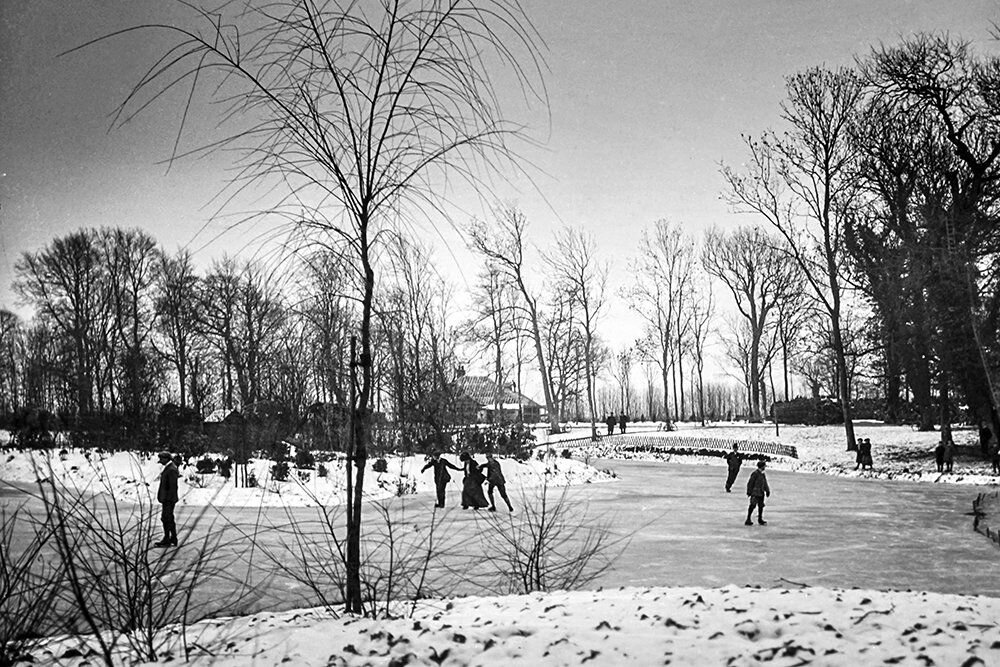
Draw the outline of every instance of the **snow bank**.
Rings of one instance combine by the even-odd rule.
[[[977,433],[972,430],[954,430],[954,438],[959,447],[952,474],[937,473],[933,451],[940,439],[940,432],[919,432],[908,426],[897,426],[871,421],[859,421],[855,426],[856,437],[871,439],[873,449],[874,469],[870,471],[855,470],[855,452],[847,452],[843,425],[817,426],[781,425],[777,436],[773,424],[721,423],[704,427],[690,423],[678,423],[676,431],[643,434],[660,438],[693,437],[757,440],[796,446],[799,459],[776,458],[769,464],[769,468],[841,476],[974,485],[999,485],[1000,477],[992,474],[991,463],[979,457]],[[669,460],[675,463],[726,465],[722,458],[617,452],[612,439],[609,443],[579,448],[579,456],[598,458],[619,458]],[[558,447],[556,440],[549,446]]]
[[[186,629],[194,665],[367,665],[498,664],[593,665],[652,664],[712,665],[805,664],[842,665],[871,664],[996,664],[1000,659],[1000,599],[913,592],[885,592],[807,588],[790,590],[725,587],[714,589],[676,588],[642,588],[428,601],[420,603],[411,617],[388,620],[333,618],[321,609],[303,610],[203,621]],[[80,641],[69,637],[34,652],[36,660],[49,661],[65,655]],[[160,656],[183,657],[177,628],[167,628],[161,635],[166,644]]]
[[[147,499],[151,493],[154,499],[161,467],[154,455],[136,454],[125,452],[111,453],[74,449],[61,456],[57,450],[30,451],[9,449],[0,455],[0,480],[14,483],[31,484],[52,474],[65,483],[94,492],[112,493],[119,501],[136,502]],[[291,469],[288,481],[275,481],[270,474],[272,462],[266,459],[253,459],[248,466],[260,484],[255,488],[237,488],[217,474],[198,474],[193,465],[182,466],[179,484],[179,505],[196,506],[309,506],[338,504],[346,501],[346,464],[342,461],[331,461],[324,464],[329,473],[321,478],[316,471]],[[539,486],[546,482],[554,487],[606,481],[614,478],[610,473],[600,471],[578,460],[549,457],[523,462],[500,458],[509,490]],[[426,459],[422,456],[389,456],[387,472],[375,472],[372,467],[375,461],[369,460],[365,475],[364,498],[374,500],[418,493],[434,493],[433,470],[421,471]],[[453,473],[452,492],[461,484],[461,473]]]

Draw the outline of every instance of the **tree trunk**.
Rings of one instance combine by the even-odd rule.
[[[847,443],[847,451],[856,451],[857,448],[852,417],[850,387],[846,361],[846,355],[840,329],[839,314],[839,309],[835,309],[831,321],[834,352],[836,357],[836,362],[842,410],[844,420]]]

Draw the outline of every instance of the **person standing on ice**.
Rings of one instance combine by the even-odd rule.
[[[158,547],[177,546],[177,539],[174,509],[178,499],[178,484],[179,472],[170,452],[159,452],[158,459],[163,468],[160,475],[157,499],[162,508],[161,517],[164,533],[163,539],[152,546]]]
[[[619,426],[619,431],[621,434],[625,434],[628,420],[628,417],[623,411],[619,416],[618,422]]]
[[[436,508],[445,508],[446,487],[451,478],[447,469],[450,468],[460,472],[462,469],[443,458],[441,452],[434,452],[431,458],[421,470],[422,473],[429,468],[433,467],[437,501],[435,505]]]
[[[742,464],[742,458],[738,451],[738,445],[734,443],[732,447],[732,451],[727,453],[725,456],[728,468],[728,475],[725,487],[726,493],[731,493],[731,489],[737,478]]]
[[[757,469],[750,476],[747,486],[747,494],[750,499],[749,507],[745,524],[749,526],[753,525],[752,518],[753,511],[756,507],[758,514],[758,524],[763,526],[767,524],[762,515],[765,504],[764,500],[765,496],[770,497],[770,491],[764,471],[765,465],[765,460],[759,460],[757,464]]]
[[[482,489],[482,485],[485,480],[478,463],[472,455],[467,451],[460,454],[460,459],[463,463],[464,472],[462,498],[462,509],[478,509],[487,507],[489,504]]]
[[[486,454],[487,462],[480,466],[480,470],[486,469],[487,494],[490,504],[489,511],[496,512],[496,506],[494,496],[494,488],[498,491],[500,496],[506,504],[510,512],[513,512],[513,508],[506,491],[505,484],[505,479],[499,461],[497,461],[492,453]]]
[[[943,460],[946,473],[952,473],[953,471],[954,458],[955,454],[955,445],[950,433],[949,431],[946,436],[943,452]]]
[[[609,413],[605,418],[605,422],[607,426],[607,435],[613,435],[616,419],[613,414]]]

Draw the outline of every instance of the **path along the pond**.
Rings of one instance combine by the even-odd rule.
[[[618,472],[618,481],[572,488],[569,495],[591,517],[613,518],[615,532],[633,535],[627,548],[591,586],[719,586],[728,585],[859,587],[1000,596],[1000,550],[972,530],[971,503],[980,488],[958,485],[894,482],[768,471],[772,493],[765,515],[769,526],[744,526],[747,501],[744,491],[750,468],[745,468],[731,494],[724,493],[724,467],[631,461],[596,461],[595,465]],[[309,605],[307,590],[279,576],[268,583],[261,596],[239,611]],[[206,512],[189,541],[194,541],[219,519],[243,526],[259,524],[259,509],[227,508]],[[456,508],[460,484],[449,486],[448,532],[473,535],[477,529],[474,513]],[[405,498],[394,511],[404,515],[406,525],[427,523],[434,500],[429,494]],[[241,579],[247,566],[239,561],[250,545],[246,540],[230,543],[225,550],[234,562],[229,574]],[[290,517],[305,522],[316,518],[316,509],[268,510],[280,524]],[[264,530],[256,540],[274,549],[289,537]],[[225,593],[231,582],[206,583],[202,594]],[[182,527],[199,509],[178,508],[178,522]],[[20,494],[0,493],[0,505],[17,501]],[[239,533],[230,525],[226,542]],[[375,520],[366,509],[367,521]]]

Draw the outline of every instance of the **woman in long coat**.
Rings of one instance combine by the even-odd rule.
[[[463,452],[460,456],[463,466],[464,474],[461,501],[463,509],[471,508],[476,509],[488,507],[489,503],[485,496],[482,486],[485,478],[477,461],[467,452]]]

